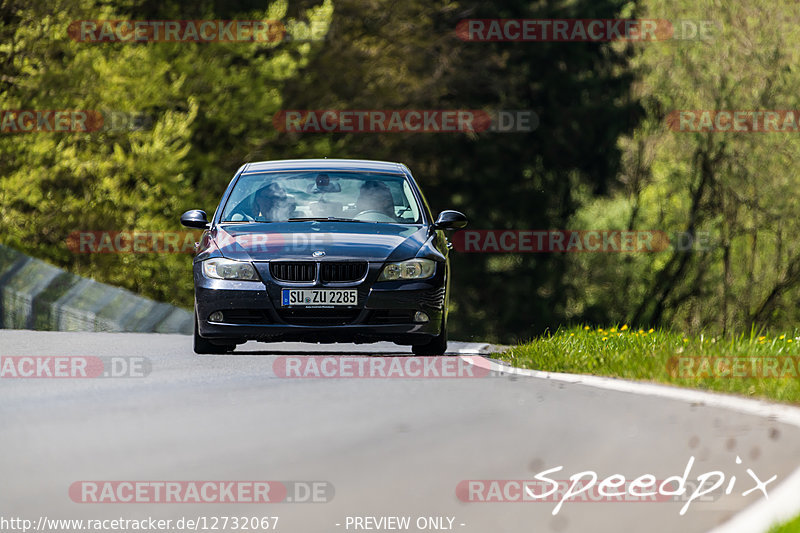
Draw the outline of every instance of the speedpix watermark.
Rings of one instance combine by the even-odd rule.
[[[662,19],[463,19],[456,25],[456,34],[460,40],[473,41],[550,42],[599,42],[622,41],[642,41],[647,42],[669,40],[711,40],[720,26],[713,20],[680,20],[673,22]]]
[[[145,357],[133,356],[129,357],[67,356],[0,356],[0,378],[140,378],[148,376],[152,369],[151,361]]]
[[[158,504],[199,503],[208,504],[230,504],[253,503],[257,504],[278,503],[326,503],[332,500],[335,494],[333,485],[326,481],[207,480],[203,481],[150,481],[138,480],[90,481],[86,480],[73,482],[68,491],[71,500],[78,503],[102,504],[135,503]]]
[[[481,356],[403,357],[352,356],[282,356],[275,359],[273,363],[273,373],[280,378],[315,378],[319,379],[356,378],[476,378],[488,376],[490,370]]]
[[[376,110],[328,110],[281,110],[273,116],[273,124],[275,129],[281,132],[310,133],[419,133],[496,132],[500,133],[527,132],[535,130],[539,124],[538,115],[531,110]]]
[[[569,487],[564,491],[560,482],[548,476],[564,469],[560,466],[542,471],[535,475],[533,480],[464,480],[456,486],[456,495],[459,500],[467,502],[527,502],[558,501],[551,514],[557,515],[566,501],[575,501],[582,496],[582,501],[649,501],[661,501],[665,498],[681,497],[687,494],[691,471],[696,457],[691,456],[682,475],[674,475],[659,481],[653,474],[644,474],[630,481],[623,475],[615,474],[598,481],[598,474],[591,470],[577,473],[569,477]],[[693,502],[724,487],[724,495],[730,495],[737,486],[737,476],[731,476],[726,486],[727,475],[723,472],[716,470],[697,475],[693,490],[678,513],[683,517]],[[741,497],[759,490],[768,499],[767,486],[778,478],[776,474],[764,482],[752,469],[747,468],[746,472],[754,483],[752,487],[742,492]],[[590,497],[595,486],[598,500]],[[737,456],[735,461],[737,465],[743,464],[741,458]]]

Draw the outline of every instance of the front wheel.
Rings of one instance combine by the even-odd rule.
[[[227,344],[221,345],[215,344],[199,335],[198,318],[195,311],[194,317],[193,346],[195,354],[224,354],[234,350],[236,345],[234,344]]]
[[[445,323],[443,318],[442,323],[442,327],[439,335],[438,335],[425,344],[412,345],[412,351],[415,355],[422,356],[429,356],[444,355],[447,348],[447,333]]]

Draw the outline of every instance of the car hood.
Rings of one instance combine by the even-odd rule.
[[[214,242],[224,257],[242,261],[294,260],[344,260],[361,259],[369,261],[387,261],[402,260],[414,257],[425,242],[428,236],[425,226],[419,225],[325,221],[303,221],[301,222],[228,224],[218,225],[210,232]]]

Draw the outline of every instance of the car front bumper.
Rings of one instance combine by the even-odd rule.
[[[411,281],[375,282],[381,265],[370,265],[370,273],[364,281],[347,287],[358,289],[358,305],[329,308],[299,307],[282,307],[280,295],[282,289],[298,287],[269,279],[262,281],[233,281],[206,278],[202,273],[200,264],[196,263],[194,269],[195,293],[195,307],[200,335],[205,338],[239,342],[253,340],[269,342],[282,341],[317,342],[363,342],[390,341],[400,344],[418,344],[427,342],[440,333],[446,312],[446,268],[443,262],[432,277],[425,280]],[[415,321],[416,312],[424,312],[429,317],[426,322]],[[220,321],[209,321],[210,314],[220,311],[224,318]],[[342,288],[321,284],[301,288]]]

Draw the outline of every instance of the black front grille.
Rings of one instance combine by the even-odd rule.
[[[270,273],[273,278],[281,281],[296,282],[310,282],[315,280],[316,272],[316,263],[312,262],[270,262]]]
[[[321,262],[320,278],[322,282],[355,282],[360,280],[366,275],[368,268],[368,263],[355,261],[341,262],[331,262]],[[277,280],[291,282],[311,282],[315,280],[317,263],[308,261],[292,262],[279,261],[270,263],[270,275]]]
[[[324,282],[350,282],[357,281],[363,278],[367,271],[368,266],[366,262],[323,262],[321,265],[321,280]]]

